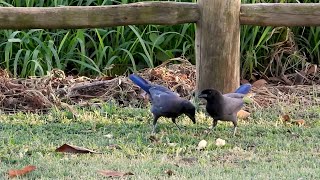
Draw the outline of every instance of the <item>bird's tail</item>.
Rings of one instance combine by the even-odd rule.
[[[251,89],[252,85],[249,83],[247,83],[242,85],[234,92],[237,93],[244,94],[248,94]]]
[[[129,77],[130,80],[132,81],[142,89],[146,92],[149,93],[149,89],[151,88],[151,84],[147,81],[141,77],[137,75],[133,74],[130,74]]]

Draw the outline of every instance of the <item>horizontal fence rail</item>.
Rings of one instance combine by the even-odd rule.
[[[258,4],[242,4],[240,10],[240,21],[242,25],[247,25],[270,26],[320,26],[320,3],[260,3]]]
[[[196,3],[158,2],[141,2],[139,3],[134,3],[121,5],[99,6],[75,6],[53,7],[0,7],[0,29],[18,29],[41,28],[47,29],[72,28],[87,28],[108,27],[126,25],[142,25],[147,24],[168,25],[172,25],[198,21],[200,17],[199,9]]]
[[[53,7],[0,7],[0,29],[19,29],[42,28],[46,29],[73,28],[88,28],[107,27],[127,25],[145,25],[149,24],[164,25],[171,25],[197,22],[200,18],[200,11],[197,3],[163,2],[141,2],[121,5],[99,6],[75,6]],[[320,26],[320,3],[259,3],[255,4],[242,4],[240,10],[240,24],[245,25],[274,26]]]

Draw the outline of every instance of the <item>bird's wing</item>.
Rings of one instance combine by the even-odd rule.
[[[170,94],[174,96],[179,96],[177,97],[181,96],[179,94],[172,91],[166,87],[159,85],[154,85],[153,84],[152,89],[158,90],[156,91],[161,91],[165,93]]]
[[[243,105],[243,99],[238,97],[234,98],[235,97],[224,96],[223,99],[224,99],[222,105],[223,109],[223,113],[226,114],[232,114],[236,113],[240,110]]]
[[[163,86],[160,85],[152,84],[138,75],[134,74],[130,74],[129,77],[132,81],[142,89],[149,94],[151,93],[150,90],[151,88],[155,88],[160,91],[170,94],[178,96],[180,96],[180,95]]]
[[[233,98],[241,99],[246,96],[244,95],[246,94],[236,93],[226,93],[228,94],[223,94],[224,97],[228,97]]]
[[[157,86],[154,86],[149,89],[150,93],[150,94],[152,101],[159,101],[171,99],[175,99],[175,98],[179,97],[177,94],[164,87],[160,86],[161,87]]]
[[[153,108],[152,109],[157,111],[164,112],[176,111],[180,111],[181,98],[175,93],[171,91],[170,92],[164,91],[156,87],[152,87],[149,91],[150,91],[151,99]]]

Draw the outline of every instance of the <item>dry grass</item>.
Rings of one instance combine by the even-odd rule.
[[[8,73],[3,70],[0,73],[0,100],[1,110],[7,112],[14,112],[18,111],[33,112],[46,111],[52,107],[65,108],[72,108],[68,105],[76,105],[85,106],[100,105],[104,102],[112,102],[125,106],[136,106],[140,107],[149,103],[146,95],[140,88],[135,85],[125,76],[113,77],[97,77],[95,78],[66,76],[62,71],[54,69],[49,75],[42,77],[36,77],[25,79],[18,79],[10,78]],[[298,85],[290,86],[270,84],[261,86],[253,87],[252,93],[254,93],[254,108],[259,108],[271,106],[277,103],[287,104],[288,105],[299,102],[305,105],[314,105],[319,104],[320,85]],[[181,96],[191,100],[195,87],[195,67],[186,60],[180,59],[174,59],[182,62],[179,64],[172,64],[170,60],[155,68],[145,69],[138,73],[140,75],[153,83],[163,85],[180,94]]]

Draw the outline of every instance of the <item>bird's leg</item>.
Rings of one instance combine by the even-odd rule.
[[[155,134],[156,132],[157,121],[159,117],[160,116],[154,115],[153,122],[153,127],[152,134]]]
[[[175,118],[172,118],[172,121],[181,132],[181,130],[180,128],[177,124]]]
[[[235,136],[237,129],[237,121],[233,121],[234,128],[233,131],[233,136]]]
[[[211,130],[209,127],[209,129],[205,131],[207,135],[211,134],[213,130],[213,128],[214,130],[217,124],[218,120],[213,119],[212,126]]]
[[[213,120],[212,129],[214,129],[216,127],[218,120],[213,119],[215,120]]]

